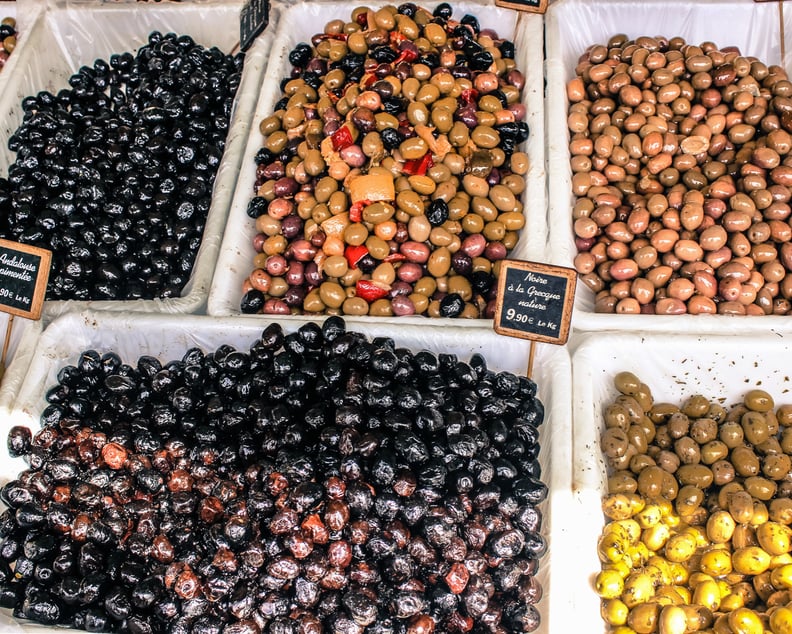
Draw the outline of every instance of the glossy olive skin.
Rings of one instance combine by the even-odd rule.
[[[364,6],[353,10],[350,21],[332,20],[307,43],[299,43],[288,56],[294,70],[281,81],[282,97],[259,125],[264,145],[256,156],[256,190],[247,212],[255,221],[253,269],[243,282],[240,309],[245,313],[492,318],[499,263],[516,245],[525,224],[523,197],[530,160],[521,148],[529,136],[525,104],[520,100],[526,77],[515,67],[513,43],[480,26],[474,16],[464,16],[465,23],[415,5],[410,15],[391,5],[370,13]],[[317,268],[314,275],[279,275],[275,288],[260,288],[260,272],[274,256],[284,258],[289,266]],[[381,183],[361,196],[355,194],[355,180],[376,175]],[[396,280],[382,282],[373,274],[384,263],[395,269]]]
[[[535,572],[547,548],[540,506],[549,492],[541,479],[539,432],[545,414],[531,379],[490,369],[481,354],[462,362],[456,355],[402,349],[395,337],[370,338],[347,329],[341,317],[328,317],[320,326],[311,322],[288,334],[277,323],[269,324],[249,348],[188,349],[182,358],[165,363],[150,355],[126,362],[114,354],[85,350],[75,364],[61,368],[42,417],[43,428],[28,442],[21,430],[13,430],[11,445],[24,453],[30,467],[0,489],[0,498],[8,508],[0,517],[0,603],[21,618],[93,630],[128,631],[129,623],[159,634],[200,622],[191,631],[262,632],[285,632],[293,609],[301,631],[354,631],[364,623],[374,631],[422,632],[503,621],[515,632],[532,632],[539,624],[535,603],[543,596]]]
[[[710,314],[759,316],[789,314],[792,252],[786,243],[792,233],[787,205],[792,191],[792,167],[788,159],[792,128],[789,113],[790,82],[785,70],[745,56],[732,48],[719,49],[707,41],[698,45],[677,38],[615,38],[607,45],[591,45],[581,56],[567,85],[571,187],[575,200],[571,223],[576,250],[574,265],[585,285],[595,294],[595,311],[619,314]]]
[[[239,85],[244,55],[229,55],[197,44],[189,37],[153,32],[136,53],[121,53],[80,68],[57,94],[43,91],[22,100],[23,122],[8,141],[17,158],[8,168],[8,179],[0,179],[0,237],[45,248],[53,253],[46,300],[128,300],[179,297],[192,272],[212,198],[212,187],[224,150],[234,96]]]
[[[792,515],[786,486],[792,462],[788,445],[783,444],[788,424],[789,405],[776,406],[772,395],[759,387],[746,390],[740,403],[727,407],[696,393],[680,404],[655,402],[650,389],[636,374],[624,370],[613,377],[618,395],[603,408],[600,448],[610,471],[601,507],[607,520],[596,547],[603,568],[596,576],[595,589],[603,601],[601,615],[612,629],[624,624],[646,631],[680,632],[710,626],[717,610],[728,612],[730,626],[748,632],[762,632],[762,625],[787,598]],[[692,606],[679,600],[690,593]]]

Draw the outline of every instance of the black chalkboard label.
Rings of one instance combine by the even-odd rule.
[[[496,6],[534,13],[545,13],[547,9],[548,0],[495,0]]]
[[[500,263],[494,328],[497,333],[547,343],[564,344],[568,339],[577,273],[574,269],[524,261],[505,260]]]
[[[15,242],[0,240],[0,311],[32,319],[39,319],[50,269],[51,251]]]
[[[269,0],[248,0],[242,8],[240,12],[240,46],[242,51],[246,50],[250,47],[257,36],[267,27],[269,19]]]

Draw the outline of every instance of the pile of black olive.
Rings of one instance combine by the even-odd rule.
[[[234,97],[240,81],[243,55],[226,55],[216,47],[205,48],[186,35],[152,33],[135,55],[127,52],[82,67],[69,78],[69,86],[55,94],[43,91],[22,101],[23,122],[9,140],[9,149],[17,153],[6,179],[0,179],[0,237],[52,250],[53,261],[46,299],[123,300],[179,297],[191,274],[209,210],[215,176],[223,154]]]
[[[0,516],[0,604],[22,618],[96,631],[249,634],[364,634],[455,632],[527,633],[539,627],[537,565],[546,548],[539,505],[548,493],[540,478],[538,430],[545,414],[531,379],[489,369],[479,353],[463,363],[455,355],[408,351],[386,336],[372,339],[348,330],[340,317],[330,317],[320,325],[309,323],[290,335],[272,323],[246,352],[224,344],[211,353],[193,347],[180,360],[164,364],[149,355],[128,366],[115,353],[83,352],[75,365],[63,367],[47,398],[40,432],[17,426],[8,434],[9,453],[25,457],[29,467],[3,487],[0,497],[9,508]]]

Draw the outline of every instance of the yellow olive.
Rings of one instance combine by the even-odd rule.
[[[651,599],[654,595],[654,585],[651,576],[643,572],[632,572],[624,582],[624,588],[622,596],[622,601],[631,609],[637,605],[645,603]]]
[[[740,574],[751,575],[757,575],[767,570],[770,564],[770,555],[761,548],[757,546],[749,546],[736,549],[732,554],[732,563],[734,570]]]
[[[598,574],[595,580],[595,587],[598,595],[604,599],[617,599],[622,593],[624,589],[624,580],[618,572],[614,570],[601,570]]]
[[[740,607],[728,613],[728,624],[731,631],[735,634],[761,634],[765,631],[763,626],[762,621],[757,613],[749,608]]]
[[[712,579],[702,581],[694,586],[693,598],[692,603],[706,607],[713,612],[717,611],[720,606],[721,600],[721,595],[719,585]]]
[[[646,603],[641,603],[633,607],[628,614],[627,625],[638,634],[650,634],[657,631],[657,626],[660,609],[660,605],[655,602],[650,602]]]
[[[730,540],[734,532],[736,525],[735,520],[729,512],[724,510],[720,510],[711,514],[707,521],[706,528],[708,539],[715,543],[725,543]]]
[[[658,624],[660,634],[685,634],[687,627],[687,617],[685,612],[680,606],[674,605],[669,605],[663,607],[660,613]]]
[[[629,609],[619,598],[614,598],[602,602],[600,612],[603,619],[608,625],[615,626],[623,625],[627,622],[627,618],[629,613]]]
[[[664,552],[667,559],[673,562],[684,562],[689,560],[694,554],[697,548],[696,539],[689,534],[683,533],[677,533],[669,538],[666,543]]]
[[[774,609],[769,615],[769,624],[772,634],[792,634],[792,607],[781,606]]]
[[[726,550],[722,548],[713,548],[702,554],[699,563],[700,570],[705,573],[716,577],[729,574],[733,568],[730,553]]]

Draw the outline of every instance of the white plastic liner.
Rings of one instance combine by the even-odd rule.
[[[27,45],[28,35],[36,21],[40,19],[42,12],[41,3],[34,0],[23,2],[21,7],[15,0],[2,0],[0,4],[0,20],[9,17],[15,18],[16,22],[17,42],[16,46],[3,67],[0,71],[0,96],[5,92],[7,84],[15,73],[14,69],[17,64],[17,59]]]
[[[558,0],[548,8],[545,21],[547,96],[548,225],[549,231],[547,262],[572,267],[576,251],[572,226],[572,205],[570,155],[568,150],[569,134],[566,122],[569,103],[566,96],[566,83],[573,78],[579,56],[592,44],[605,44],[614,34],[625,33],[632,39],[641,35],[670,37],[681,36],[694,45],[710,40],[720,47],[738,46],[743,55],[755,56],[768,64],[781,64],[780,28],[778,2],[755,3],[738,0],[665,0],[589,2],[585,0]],[[703,333],[749,333],[770,332],[792,329],[792,319],[783,316],[739,317],[712,315],[681,315],[675,316],[598,314],[594,312],[594,294],[582,284],[578,284],[573,313],[573,327],[580,330],[634,330]],[[784,12],[786,40],[792,30],[792,10]],[[785,68],[792,72],[792,48],[787,41]]]
[[[569,625],[557,631],[572,632],[574,623],[588,623],[587,632],[605,632],[605,625],[600,616],[600,601],[594,589],[594,577],[601,570],[597,552],[597,541],[605,522],[601,509],[601,498],[607,490],[607,466],[600,447],[600,434],[604,430],[603,409],[619,394],[613,386],[613,379],[620,370],[633,372],[650,387],[655,402],[680,404],[690,396],[699,394],[728,408],[740,402],[747,391],[758,387],[773,395],[776,406],[792,401],[792,375],[789,370],[789,359],[792,354],[792,336],[752,336],[749,342],[739,337],[679,335],[672,338],[658,334],[643,335],[623,333],[587,333],[573,354],[573,479],[575,530],[575,571],[561,591],[568,594],[573,610]]]
[[[8,416],[14,400],[29,367],[39,335],[44,328],[41,320],[35,321],[15,316],[12,323],[8,349],[5,361],[5,372],[0,380],[0,418]],[[0,313],[0,352],[4,343],[8,327],[10,315],[6,313]]]
[[[0,172],[4,176],[15,155],[7,149],[8,139],[22,122],[21,100],[45,90],[55,93],[68,86],[68,78],[83,65],[92,65],[97,58],[108,60],[113,53],[134,52],[148,42],[148,35],[155,30],[189,35],[206,47],[216,46],[227,53],[232,52],[239,42],[239,13],[242,3],[211,0],[210,2],[106,4],[94,3],[50,7],[27,35],[24,49],[13,52],[11,60],[19,53],[11,80],[0,93]],[[129,301],[46,301],[43,314],[54,317],[69,310],[143,311],[173,313],[197,312],[204,309],[242,154],[247,138],[260,82],[270,52],[277,15],[274,10],[269,27],[247,51],[242,79],[234,104],[224,155],[216,175],[212,199],[201,246],[196,257],[191,277],[179,298]]]
[[[253,269],[255,224],[246,214],[248,203],[255,193],[256,168],[254,157],[266,139],[259,131],[260,122],[272,114],[276,102],[281,98],[280,80],[289,76],[292,67],[288,60],[288,53],[300,42],[309,42],[314,34],[321,32],[328,21],[338,18],[348,20],[356,4],[322,0],[295,5],[282,13],[269,65],[265,74],[249,140],[240,169],[240,173],[215,274],[209,294],[207,313],[218,316],[241,314],[240,307],[243,283]],[[526,176],[526,189],[523,195],[526,223],[517,245],[509,255],[512,259],[533,260],[542,259],[547,238],[544,151],[544,80],[541,63],[543,56],[543,19],[541,15],[524,13],[498,7],[491,1],[467,1],[451,2],[456,20],[468,13],[477,17],[482,28],[494,28],[499,36],[514,40],[516,66],[525,76],[523,96],[530,133],[524,151],[528,154],[531,166]],[[405,323],[426,323],[427,317],[349,317],[350,323],[365,322],[372,320]],[[491,320],[477,319],[473,320],[457,319],[452,322],[460,326],[490,326]],[[376,9],[387,4],[381,0],[360,3]],[[416,3],[431,10],[440,3],[433,1]]]
[[[208,352],[226,343],[246,351],[270,321],[247,316],[222,319],[187,314],[179,319],[156,314],[126,315],[111,313],[82,312],[69,314],[58,319],[41,335],[32,364],[18,396],[16,410],[7,419],[0,418],[0,439],[5,439],[10,425],[25,424],[38,430],[40,413],[46,405],[44,398],[46,390],[55,385],[58,370],[65,365],[76,363],[82,350],[94,349],[102,353],[115,350],[126,363],[134,364],[141,355],[154,355],[164,363],[181,358],[189,347],[197,346]],[[549,546],[537,573],[545,595],[537,606],[542,618],[539,633],[571,631],[558,628],[555,624],[561,612],[567,608],[558,577],[568,584],[568,570],[553,564],[553,556],[565,554],[560,547],[570,526],[571,470],[572,452],[571,429],[571,371],[568,353],[564,347],[538,345],[531,376],[538,386],[538,396],[545,408],[545,419],[540,428],[542,478],[549,488],[549,497],[541,506],[544,516],[542,531]],[[415,352],[425,349],[438,353],[453,353],[466,362],[475,352],[484,355],[490,369],[522,374],[526,372],[529,350],[528,341],[516,339],[509,341],[491,332],[482,332],[472,339],[470,331],[428,325],[423,327],[406,324],[395,332],[392,325],[374,321],[364,324],[350,324],[347,320],[347,329],[363,333],[368,337],[391,336],[399,347],[406,347]],[[12,618],[7,610],[0,610],[0,631],[64,631],[60,629],[34,627]],[[0,486],[12,478],[25,466],[21,459],[11,460],[3,450],[0,462]],[[283,325],[285,332],[293,332],[307,320],[291,320]]]

